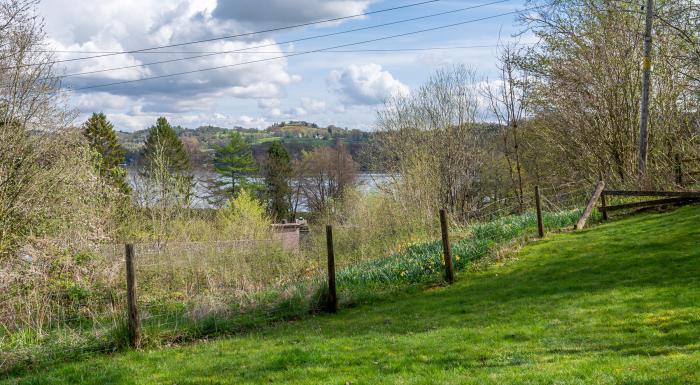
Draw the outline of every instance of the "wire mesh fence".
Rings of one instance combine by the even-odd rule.
[[[297,317],[323,310],[327,295],[327,253],[323,226],[311,226],[311,234],[301,239],[298,247],[289,249],[279,238],[202,242],[155,242],[134,244],[134,269],[138,313],[144,346],[165,346],[212,336],[232,334],[265,323]],[[0,372],[96,353],[116,351],[129,344],[124,244],[101,244],[83,252],[77,262],[62,264],[52,260],[22,258],[13,266],[4,266],[3,276],[16,278],[3,280],[0,295],[0,316],[3,320],[0,332]],[[383,227],[381,233],[364,223],[335,222],[333,238],[338,299],[343,307],[381,294],[383,289],[408,284],[441,281],[445,264],[440,237],[440,227],[436,212],[434,220],[419,228],[409,226]],[[489,256],[499,258],[498,249],[509,242],[537,236],[534,191],[525,191],[522,197],[507,197],[491,200],[472,212],[470,224],[450,223],[452,260],[457,271],[469,268]],[[595,182],[578,180],[540,189],[545,230],[550,231],[573,226],[594,190]],[[65,269],[65,280],[45,281],[46,272],[52,269]]]

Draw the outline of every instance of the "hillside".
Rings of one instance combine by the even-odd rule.
[[[440,383],[479,384],[687,384],[700,382],[700,280],[700,207],[696,206],[661,214],[647,214],[608,223],[584,231],[554,235],[513,252],[507,263],[458,275],[458,282],[450,287],[417,288],[388,299],[326,315],[281,324],[233,338],[162,350],[129,352],[58,366],[4,382],[8,384],[57,384],[74,383],[97,384],[231,384],[433,384]]]
[[[359,130],[351,130],[333,126],[319,127],[315,124],[306,122],[287,122],[273,125],[263,130],[242,127],[226,128],[210,126],[204,126],[193,129],[178,126],[174,128],[187,147],[195,164],[195,168],[202,167],[217,146],[224,144],[231,130],[239,132],[252,147],[254,155],[257,159],[262,159],[272,141],[279,140],[283,143],[294,159],[300,159],[302,151],[308,151],[318,147],[334,145],[338,141],[345,143],[355,159],[360,159],[362,151],[370,141],[372,133]],[[127,164],[132,164],[138,159],[145,140],[148,134],[148,129],[131,132],[118,132],[119,141],[127,152]]]

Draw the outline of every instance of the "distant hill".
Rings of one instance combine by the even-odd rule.
[[[195,168],[207,168],[214,153],[216,147],[225,143],[229,134],[232,130],[239,132],[252,147],[254,156],[259,161],[264,160],[265,153],[273,141],[280,140],[290,153],[293,159],[299,159],[303,151],[309,151],[318,147],[331,146],[339,141],[345,143],[356,160],[360,161],[361,153],[370,141],[374,133],[353,129],[348,129],[334,126],[320,127],[316,124],[302,121],[287,122],[277,123],[263,130],[239,127],[227,128],[211,126],[202,126],[195,129],[174,126],[175,130],[187,148]],[[140,157],[144,142],[148,134],[148,130],[141,130],[133,132],[117,132],[121,144],[127,152],[127,165],[133,165]]]

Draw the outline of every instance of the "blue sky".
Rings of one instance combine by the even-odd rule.
[[[512,40],[511,35],[521,30],[513,14],[449,28],[344,48],[340,50],[381,50],[469,46],[490,46],[481,48],[391,52],[387,51],[315,53],[197,73],[72,92],[70,101],[80,112],[76,124],[94,111],[105,111],[119,130],[130,131],[146,128],[159,116],[167,116],[172,123],[192,127],[209,124],[226,127],[239,126],[263,128],[276,121],[303,120],[369,130],[373,128],[375,112],[384,98],[392,94],[409,92],[419,86],[435,70],[442,66],[461,63],[472,66],[483,79],[496,77],[495,59],[497,42]],[[95,55],[94,51],[125,51],[219,37],[391,8],[421,1],[319,0],[258,0],[254,2],[223,0],[182,0],[165,2],[154,0],[93,1],[80,7],[69,6],[69,0],[43,0],[38,11],[45,17],[50,46],[59,51],[55,57],[62,60]],[[333,23],[164,49],[167,53],[135,53],[59,63],[56,70],[66,74],[129,66],[134,68],[66,78],[63,85],[75,88],[139,79],[275,57],[416,31],[509,12],[526,6],[520,1],[509,1],[455,13],[372,29],[294,43],[285,42],[454,10],[494,1],[440,1]],[[149,66],[145,63],[198,55],[190,52],[216,52],[244,49],[251,50]]]

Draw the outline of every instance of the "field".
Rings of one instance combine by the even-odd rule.
[[[339,314],[316,316],[270,326],[229,339],[202,342],[169,349],[134,351],[54,366],[6,380],[2,384],[249,384],[272,383],[297,384],[428,384],[440,383],[481,384],[525,383],[532,384],[679,384],[700,383],[700,280],[700,207],[694,206],[668,213],[639,215],[578,232],[553,235],[542,241],[534,241],[496,265],[457,274],[458,282],[452,286],[416,286],[393,297],[343,310]]]

